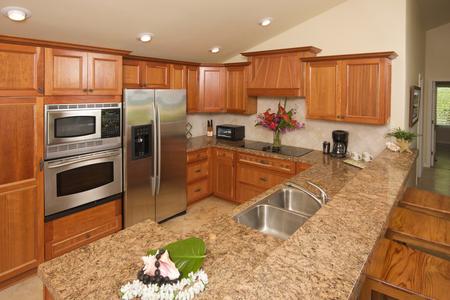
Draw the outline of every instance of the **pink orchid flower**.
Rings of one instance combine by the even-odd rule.
[[[171,260],[169,256],[168,251],[165,251],[161,256],[159,262],[160,264],[159,268],[161,276],[167,277],[171,280],[175,280],[175,279],[179,278],[180,274],[179,270],[177,269],[175,265]],[[142,257],[144,264],[144,273],[150,276],[155,276],[155,272],[157,268],[156,269],[155,262],[157,261],[156,256],[149,255]]]

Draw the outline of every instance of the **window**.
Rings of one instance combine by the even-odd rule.
[[[445,86],[440,86],[438,85],[436,89],[436,125],[441,126],[450,126],[450,85],[448,84]]]

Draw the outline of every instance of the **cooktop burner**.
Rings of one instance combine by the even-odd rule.
[[[256,142],[245,142],[241,147],[248,149],[257,150],[276,153],[284,155],[291,156],[299,157],[307,154],[311,152],[313,150],[298,147],[288,146],[283,146],[283,145],[278,149],[274,149],[270,143]]]

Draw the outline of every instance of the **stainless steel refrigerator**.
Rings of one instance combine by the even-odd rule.
[[[185,134],[186,118],[186,94],[184,90],[124,89],[123,117],[124,143],[124,226],[128,227],[149,218],[156,221],[160,222],[186,211],[186,138]]]

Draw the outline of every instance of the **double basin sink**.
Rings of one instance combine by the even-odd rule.
[[[313,215],[318,211],[327,200],[327,196],[323,190],[311,183],[310,184],[321,190],[321,196],[319,197],[305,189],[289,182],[288,184],[263,199],[234,217],[235,221],[257,230],[265,234],[271,235],[283,239],[287,239],[303,224]]]

